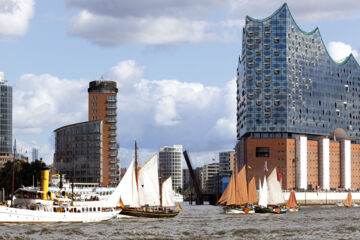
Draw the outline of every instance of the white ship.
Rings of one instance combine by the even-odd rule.
[[[117,186],[113,192],[107,199],[94,201],[95,200],[87,201],[86,200],[76,201],[63,197],[53,197],[48,191],[48,185],[49,173],[47,169],[42,172],[42,191],[28,191],[22,190],[17,193],[18,198],[14,202],[13,206],[9,207],[5,205],[0,206],[0,223],[38,223],[61,222],[96,222],[119,217],[121,210],[118,206],[120,195],[120,185]]]

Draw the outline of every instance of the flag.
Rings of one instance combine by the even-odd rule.
[[[177,210],[178,208],[181,212],[182,211],[184,210],[182,208],[179,203],[177,206]]]
[[[119,200],[119,204],[121,208],[125,208],[125,207],[121,200]]]
[[[264,167],[264,171],[267,172],[268,170],[267,160],[266,162],[265,160]]]
[[[281,173],[278,167],[277,170],[277,179],[280,183],[281,179]]]

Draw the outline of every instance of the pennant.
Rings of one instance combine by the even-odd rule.
[[[264,167],[264,171],[267,172],[268,170],[267,160],[266,162],[265,160]]]
[[[280,171],[278,167],[277,169],[277,179],[280,183],[281,179],[282,176]]]
[[[177,210],[178,209],[181,211],[183,211],[183,209],[180,205],[179,203],[177,206]]]
[[[121,208],[125,208],[125,207],[121,200],[119,200],[119,205]]]

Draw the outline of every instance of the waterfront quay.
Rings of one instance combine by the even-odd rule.
[[[301,205],[334,205],[338,203],[344,203],[345,199],[347,198],[348,192],[323,191],[297,191],[295,192],[297,203]],[[351,192],[352,196],[352,199],[353,203],[360,204],[360,192]],[[286,201],[288,200],[290,193],[289,191],[284,191],[284,197]]]

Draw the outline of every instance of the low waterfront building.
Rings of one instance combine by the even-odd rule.
[[[59,173],[65,174],[70,180],[74,173],[76,183],[94,183],[101,184],[103,181],[103,131],[102,120],[96,120],[98,121],[83,122],[65,126],[55,130],[55,143],[54,166]]]

